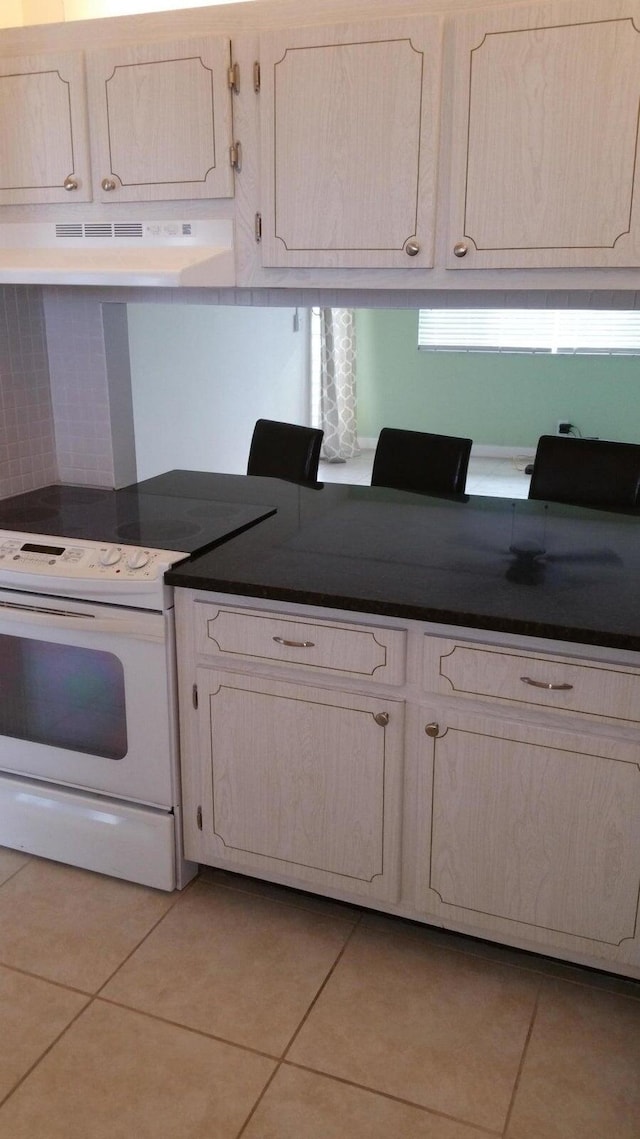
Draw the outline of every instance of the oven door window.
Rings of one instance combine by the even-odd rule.
[[[127,738],[124,673],[121,661],[110,652],[0,634],[0,734],[114,760],[121,760],[127,753]]]

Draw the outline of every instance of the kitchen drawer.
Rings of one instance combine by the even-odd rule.
[[[640,721],[640,671],[601,663],[581,662],[571,658],[481,646],[429,637],[424,638],[424,683],[427,690],[445,695],[486,698],[503,702],[510,702],[543,708],[587,714],[609,720],[635,722]]]
[[[401,684],[405,677],[406,634],[404,630],[336,623],[252,611],[231,609],[209,604],[197,606],[196,641],[198,653],[237,663],[241,661],[293,665],[339,675],[348,675],[388,684]]]

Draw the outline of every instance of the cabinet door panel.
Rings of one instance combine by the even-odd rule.
[[[403,706],[399,702],[326,691],[203,669],[198,672],[201,754],[211,756],[212,809],[203,806],[203,816],[210,820],[204,840],[212,858],[265,873],[289,874],[297,880],[321,883],[373,897],[396,897],[398,874],[398,824]],[[376,722],[375,716],[383,711],[390,717],[387,725]]]
[[[86,115],[86,99],[83,58],[79,52],[0,60],[0,204],[34,204],[91,200]]]
[[[636,827],[640,803],[640,771],[631,747],[601,740],[531,728],[526,730],[478,718],[454,717],[434,742],[433,818],[429,886],[441,899],[443,911],[490,922],[496,930],[517,922],[544,932],[550,943],[560,934],[613,946],[635,937],[640,883],[640,836]]]
[[[602,19],[602,9],[589,2],[573,6],[568,20],[566,8],[552,5],[474,17],[459,23],[454,70],[456,90],[451,196],[452,206],[448,260],[449,268],[491,267],[637,265],[640,257],[640,235],[633,211],[637,183],[638,105],[640,94],[640,33],[629,10],[614,4],[612,18]],[[463,258],[452,253],[456,242],[469,247]]]
[[[263,163],[263,264],[268,266],[423,267],[432,265],[435,155],[438,107],[440,25],[436,19],[416,19],[271,34],[261,40]],[[414,240],[420,247],[418,254],[408,256],[405,245]]]
[[[127,48],[92,54],[87,60],[95,137],[94,157],[99,178],[114,182],[114,189],[101,191],[102,200],[131,201],[232,196],[233,176],[229,161],[231,137],[230,92],[227,85],[230,45],[227,39],[196,39],[166,44]]]

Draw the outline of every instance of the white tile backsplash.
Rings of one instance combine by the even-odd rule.
[[[0,498],[22,493],[58,480],[53,416],[50,388],[46,333],[41,288],[4,286],[0,290]]]

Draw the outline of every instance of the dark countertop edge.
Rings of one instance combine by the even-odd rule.
[[[275,601],[391,617],[408,620],[462,627],[598,646],[636,652],[640,652],[640,636],[541,623],[514,618],[475,614],[461,611],[438,610],[398,603],[390,603],[367,599],[318,594],[292,588],[256,585],[180,573],[180,566],[164,575],[166,583],[176,587]]]

